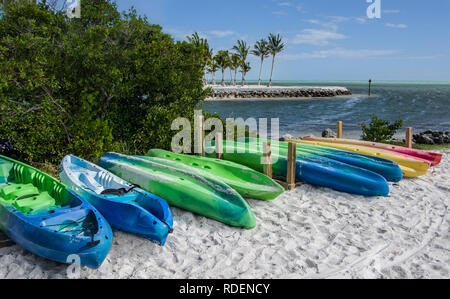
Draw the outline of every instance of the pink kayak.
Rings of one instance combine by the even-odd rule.
[[[356,140],[346,139],[328,138],[310,137],[306,137],[302,139],[304,140],[341,144],[362,146],[380,149],[384,151],[388,151],[394,154],[401,156],[412,158],[420,161],[424,161],[430,163],[432,167],[437,165],[441,162],[442,158],[442,154],[438,153],[421,150],[398,146],[387,144],[372,142]]]

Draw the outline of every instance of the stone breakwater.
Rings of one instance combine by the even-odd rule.
[[[242,99],[265,98],[300,98],[323,97],[331,97],[347,95],[351,95],[352,93],[348,88],[335,86],[325,87],[310,87],[306,86],[296,87],[253,87],[230,87],[214,86],[212,94],[209,95],[208,99]]]

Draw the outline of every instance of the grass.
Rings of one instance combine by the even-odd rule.
[[[33,162],[28,164],[40,170],[45,173],[46,173],[59,180],[58,167],[59,166],[48,162],[42,163]]]

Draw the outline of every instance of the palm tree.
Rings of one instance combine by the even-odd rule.
[[[186,40],[187,39],[189,43],[193,44],[194,46],[202,49],[202,51],[204,66],[203,65],[204,70],[203,79],[202,79],[204,84],[208,83],[207,82],[206,76],[208,63],[212,58],[212,50],[209,45],[207,39],[203,38],[201,38],[197,32],[195,32],[190,36],[186,36]]]
[[[212,52],[211,50],[211,58],[208,62],[208,70],[211,74],[212,80],[212,85],[216,85],[215,76],[215,74],[218,69],[218,66],[215,57],[213,57]]]
[[[259,42],[258,40],[254,46],[254,50],[251,51],[251,54],[256,55],[254,56],[260,57],[261,61],[261,64],[259,73],[258,86],[260,86],[261,80],[262,69],[264,61],[264,59],[269,57],[270,53],[269,52],[268,43],[265,39],[261,39]]]
[[[241,60],[239,55],[235,53],[232,53],[231,58],[231,64],[234,70],[234,76],[233,85],[236,85],[237,79],[237,74],[238,70],[241,65]]]
[[[246,72],[247,74],[251,69],[250,64],[248,61],[247,63],[245,63],[241,65],[241,69],[240,71],[242,74],[242,86],[244,86],[246,82],[245,79]]]
[[[229,52],[224,50],[220,50],[214,58],[217,64],[218,68],[220,68],[222,72],[222,78],[221,85],[224,86],[225,86],[225,71],[229,66]]]
[[[275,35],[271,33],[268,37],[268,42],[269,54],[272,55],[272,66],[270,79],[269,86],[273,85],[272,84],[272,79],[274,67],[275,56],[279,53],[283,51],[286,44],[282,42],[282,38],[278,33],[275,37]]]
[[[237,43],[237,45],[233,46],[232,50],[237,51],[235,52],[239,55],[241,62],[240,64],[241,70],[245,68],[247,58],[250,48],[244,40],[238,40]],[[246,72],[242,72],[242,85],[244,85],[245,81],[245,76]]]

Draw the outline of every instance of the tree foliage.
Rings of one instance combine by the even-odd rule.
[[[177,117],[192,117],[194,109],[204,100],[208,91],[203,89],[202,79],[205,63],[205,50],[187,42],[175,42],[171,36],[162,32],[162,28],[137,15],[134,10],[120,14],[112,1],[83,0],[82,17],[78,19],[68,19],[63,13],[53,10],[45,3],[36,4],[31,1],[13,2],[4,7],[3,16],[0,20],[0,137],[10,140],[32,160],[57,162],[66,154],[70,153],[94,160],[106,151],[117,150],[120,143],[127,143],[136,152],[143,152],[152,147],[168,148],[173,133],[170,128],[172,120]]]
[[[388,121],[384,120],[378,118],[377,115],[373,115],[372,119],[368,126],[365,124],[360,125],[364,134],[360,135],[362,140],[376,142],[385,142],[391,140],[394,135],[396,134],[397,130],[403,127],[403,120],[399,120],[392,123]]]

